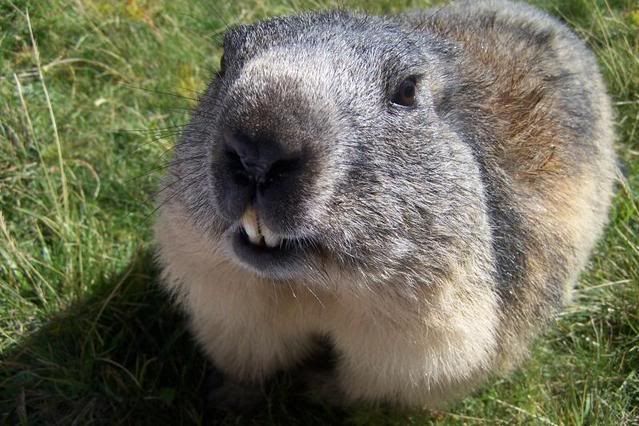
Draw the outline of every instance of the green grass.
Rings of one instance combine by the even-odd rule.
[[[219,39],[227,25],[310,8],[324,8],[341,2],[302,0],[250,0],[227,6],[225,1],[195,0],[49,0],[3,0],[0,4],[0,420],[7,424],[197,424],[201,410],[199,392],[206,364],[165,296],[158,290],[150,243],[150,227],[153,217],[152,193],[167,160],[179,126],[187,121],[189,107],[219,63]],[[627,178],[620,184],[608,230],[580,283],[575,302],[548,333],[536,343],[532,358],[514,375],[497,381],[445,412],[401,413],[366,406],[344,411],[298,402],[284,383],[270,393],[270,404],[259,415],[259,424],[466,424],[497,423],[550,424],[634,424],[639,418],[639,4],[631,0],[539,0],[535,3],[568,21],[597,53],[617,109],[618,154],[626,166]],[[428,5],[428,1],[381,1],[362,2],[346,4],[376,13]],[[243,419],[226,418],[228,424],[240,423]]]

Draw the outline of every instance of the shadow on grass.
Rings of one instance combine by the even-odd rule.
[[[207,371],[207,363],[186,328],[183,316],[175,310],[169,298],[157,285],[158,275],[150,251],[142,251],[133,258],[125,270],[93,285],[86,297],[51,317],[12,349],[0,355],[0,424],[51,425],[91,424],[178,425],[202,424]],[[222,414],[213,419],[213,424],[234,425],[315,425],[363,424],[370,425],[454,423],[480,422],[493,418],[533,421],[544,418],[520,409],[514,405],[528,406],[531,397],[543,406],[539,412],[568,419],[578,417],[596,422],[612,419],[634,418],[636,414],[637,389],[634,377],[636,334],[633,303],[637,290],[627,286],[628,295],[606,301],[592,294],[583,305],[591,308],[572,315],[560,323],[550,340],[554,345],[546,346],[525,369],[457,406],[458,415],[442,412],[420,413],[415,416],[383,408],[359,407],[343,411],[310,403],[296,389],[290,377],[282,377],[266,390],[266,402],[250,415]],[[602,333],[600,343],[608,355],[600,359],[591,354],[588,337],[594,323]],[[592,393],[594,399],[586,413],[572,413],[569,409],[583,409],[584,400]],[[553,405],[557,399],[572,401],[565,408]]]
[[[0,355],[0,421],[4,424],[149,424],[158,425],[201,424],[207,364],[185,327],[185,320],[172,306],[168,296],[157,287],[158,274],[149,251],[138,254],[124,271],[94,287],[91,294],[50,319],[8,353]],[[228,414],[215,420],[215,424],[338,424],[345,421],[343,413],[305,402],[287,390],[286,378],[268,390],[266,401],[251,417]]]

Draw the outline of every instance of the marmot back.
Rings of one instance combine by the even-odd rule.
[[[175,151],[175,158],[163,185],[155,232],[164,283],[189,315],[193,333],[229,385],[255,386],[280,370],[295,368],[322,345],[335,352],[335,365],[313,389],[339,401],[377,401],[409,406],[436,407],[468,392],[492,374],[514,367],[526,353],[527,344],[563,306],[606,222],[615,171],[611,107],[594,58],[581,41],[558,21],[528,6],[502,1],[468,1],[437,9],[390,17],[376,17],[344,12],[309,13],[232,28],[226,33],[221,71],[204,94]]]

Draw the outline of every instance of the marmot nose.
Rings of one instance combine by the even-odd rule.
[[[288,152],[277,141],[264,137],[252,138],[242,133],[229,130],[224,132],[224,153],[229,171],[234,183],[240,186],[253,186],[259,194],[264,192],[267,188],[283,181],[294,172],[298,170],[301,165],[300,155]]]

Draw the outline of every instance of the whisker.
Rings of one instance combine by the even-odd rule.
[[[136,90],[143,91],[149,93],[164,95],[196,102],[199,102],[199,97],[195,98],[182,95],[176,92],[172,92],[154,89],[149,89],[129,84],[125,83],[120,83],[129,88]]]
[[[203,158],[206,158],[207,154],[201,154],[194,156],[190,157],[171,160],[163,164],[156,167],[150,169],[142,174],[138,175],[126,180],[125,182],[131,182],[136,180],[150,175],[158,171],[164,170],[172,166],[180,164],[185,162]]]
[[[148,214],[144,216],[144,220],[150,219],[158,210],[173,200],[182,193],[177,191],[165,199],[160,203]],[[198,179],[194,178],[186,181],[186,186],[185,191],[188,191],[188,187]],[[172,182],[171,186],[178,182],[182,182],[183,178],[173,183]],[[162,190],[168,189],[165,186]]]
[[[148,133],[161,132],[167,130],[179,129],[183,129],[187,127],[188,123],[184,123],[182,124],[177,124],[172,126],[168,126],[155,128],[134,128],[132,129],[120,128],[112,130],[113,133],[143,133],[141,134]]]
[[[156,197],[162,193],[163,192],[169,189],[175,185],[175,184],[179,183],[184,179],[199,173],[202,172],[199,170],[195,170],[183,176],[167,184],[158,190],[153,193],[153,196]]]

